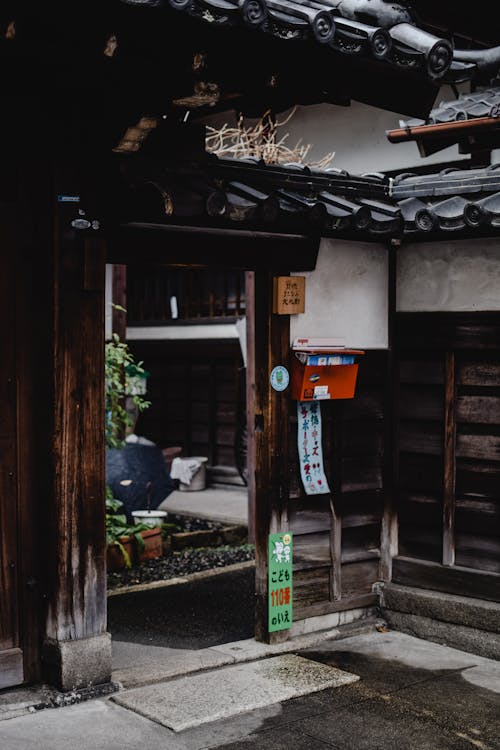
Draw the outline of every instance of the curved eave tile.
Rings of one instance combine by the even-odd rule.
[[[204,22],[219,26],[242,26],[285,40],[305,40],[346,56],[359,56],[407,70],[416,70],[425,79],[438,82],[449,74],[452,80],[473,75],[476,65],[453,60],[453,46],[447,39],[434,35],[419,27],[416,17],[408,3],[388,3],[383,0],[371,0],[368,9],[365,0],[352,0],[343,3],[332,0],[306,3],[301,0],[121,0],[130,5],[170,6],[173,10],[187,14]]]

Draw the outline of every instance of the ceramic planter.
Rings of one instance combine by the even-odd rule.
[[[162,532],[161,527],[157,526],[149,530],[140,532],[145,544],[144,549],[138,552],[138,558],[139,562],[150,559],[155,559],[160,557],[163,555]]]
[[[141,523],[153,527],[159,527],[165,522],[167,515],[167,511],[157,510],[137,510],[132,512],[132,516],[136,524]]]
[[[107,568],[108,572],[116,572],[126,568],[126,562],[121,549],[117,544],[110,544],[107,548]],[[120,542],[127,553],[132,563],[134,559],[134,554],[135,544],[132,537],[121,537]]]

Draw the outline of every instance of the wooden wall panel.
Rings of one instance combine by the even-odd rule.
[[[152,407],[140,416],[136,432],[149,438],[163,448],[170,446],[181,446],[185,455],[203,455],[208,457],[210,466],[235,467],[235,438],[237,421],[245,408],[244,395],[240,386],[241,351],[238,341],[217,342],[209,341],[130,341],[130,347],[136,358],[144,361],[144,366],[150,373],[147,398],[152,402]]]
[[[414,585],[423,585],[424,572],[432,569],[415,563],[443,565],[443,573],[433,573],[444,591],[456,592],[456,582],[474,580],[463,573],[468,569],[489,574],[483,579],[486,589],[489,581],[495,589],[494,576],[500,573],[500,316],[493,314],[399,314],[396,321],[399,376],[399,553],[407,562],[398,566],[398,580],[408,581],[415,574]],[[456,575],[451,572],[455,565],[462,571]]]
[[[0,689],[23,682],[23,654],[21,649],[19,580],[21,576],[21,557],[18,543],[22,536],[18,489],[19,485],[17,445],[18,437],[17,412],[18,402],[17,398],[16,327],[16,286],[15,237],[12,219],[13,207],[0,205],[0,372]]]
[[[387,352],[368,352],[361,360],[355,397],[351,400],[322,402],[323,442],[324,466],[333,495],[305,497],[300,481],[297,454],[297,426],[295,401],[290,406],[290,484],[292,501],[290,522],[294,537],[294,556],[296,577],[294,619],[318,615],[373,603],[372,586],[380,577],[380,556],[381,524],[384,506],[384,473],[387,402]],[[310,580],[314,583],[310,592],[305,582]]]

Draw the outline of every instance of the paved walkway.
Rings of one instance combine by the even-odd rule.
[[[128,709],[115,701],[127,697],[127,690],[105,699],[96,699],[77,706],[42,711],[0,722],[0,746],[6,750],[135,750],[139,747],[175,750],[327,750],[500,750],[500,663],[394,632],[379,632],[373,627],[369,632],[343,639],[335,638],[298,652],[303,659],[332,666],[360,677],[358,681],[284,701],[270,699],[270,704],[248,712],[240,701],[234,716],[175,733],[159,723],[161,716],[155,717],[150,685],[144,688],[142,707],[140,689],[136,688]],[[217,693],[217,670],[209,672],[211,696]],[[244,697],[246,681],[243,677],[238,684],[236,703]],[[175,689],[175,680],[169,683],[169,689]],[[148,712],[151,718],[146,718],[139,712]],[[165,706],[160,703],[159,710],[163,713]]]
[[[213,520],[233,525],[248,525],[247,487],[228,486],[223,488],[211,487],[201,491],[185,491],[175,490],[159,505],[160,509],[176,514]]]

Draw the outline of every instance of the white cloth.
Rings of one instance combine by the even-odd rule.
[[[170,476],[174,479],[178,479],[183,483],[189,485],[194,475],[201,465],[201,462],[194,458],[174,458],[170,470]]]
[[[150,440],[144,437],[136,435],[137,434],[133,433],[125,437],[125,442],[129,444],[137,444],[149,446],[155,446],[156,444]]]

